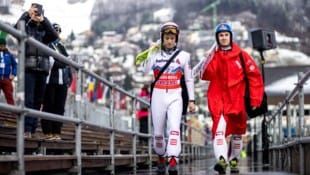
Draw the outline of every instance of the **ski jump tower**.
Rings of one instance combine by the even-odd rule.
[[[215,28],[217,24],[217,6],[219,5],[220,1],[221,0],[215,0],[215,1],[205,7],[200,11],[203,13],[205,13],[211,9],[212,9],[213,19],[212,17],[213,23],[213,28]]]

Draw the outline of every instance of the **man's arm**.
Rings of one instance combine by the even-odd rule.
[[[57,38],[58,40],[58,35],[56,31],[53,28],[50,22],[47,17],[44,17],[43,21],[41,21],[41,24],[44,28],[46,32],[46,34],[43,39],[46,44],[50,43],[56,40]]]

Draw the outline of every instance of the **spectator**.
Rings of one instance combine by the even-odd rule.
[[[216,26],[215,31],[215,37],[218,47],[215,51],[210,61],[205,64],[203,72],[201,75],[201,79],[210,81],[207,93],[208,99],[208,106],[213,120],[212,131],[212,135],[215,157],[218,161],[214,167],[215,170],[219,172],[219,174],[225,174],[226,172],[227,163],[229,162],[231,173],[239,173],[238,163],[243,142],[242,141],[242,134],[245,134],[247,117],[245,109],[244,95],[245,93],[245,82],[241,59],[244,59],[246,73],[249,81],[251,101],[251,106],[254,108],[259,107],[262,101],[264,85],[263,84],[262,76],[258,67],[255,63],[253,59],[232,40],[233,38],[231,26],[225,23]],[[226,137],[231,135],[229,147],[226,141]]]
[[[210,138],[211,132],[209,126],[206,122],[204,126],[205,138],[205,145],[208,145],[209,144],[209,140],[211,137]]]
[[[34,46],[26,44],[25,67],[25,106],[29,108],[40,110],[44,95],[46,80],[48,74],[50,69],[49,56]],[[23,13],[16,23],[15,28],[20,21],[25,21],[25,29],[27,34],[32,37],[46,45],[56,40],[58,36],[56,32],[53,28],[49,20],[44,15],[43,7],[41,4],[33,3],[28,11]],[[31,138],[35,132],[37,127],[37,118],[26,116],[25,121],[25,129],[24,138]]]
[[[4,38],[0,38],[0,88],[3,92],[5,96],[7,103],[13,105],[15,104],[13,96],[13,86],[12,82],[16,75],[17,71],[17,64],[16,59],[9,51],[6,47],[6,41]]]
[[[72,76],[70,67],[65,64],[50,57],[51,58],[50,62],[52,67],[49,75],[46,82],[46,88],[43,103],[43,111],[56,114],[63,115],[65,111],[65,104],[67,96],[68,89],[71,85],[72,80]],[[41,122],[41,126],[45,139],[52,140],[60,140],[61,131],[62,123],[57,121],[53,121],[42,119]],[[64,46],[60,41],[60,37],[53,42],[49,44],[50,47],[60,53],[67,57],[69,56]],[[59,24],[53,23],[53,27],[59,36],[61,32],[61,28]]]
[[[145,104],[140,102],[139,104],[138,102],[137,118],[139,121],[139,131],[142,133],[148,133],[148,114],[149,116],[148,106]],[[144,85],[141,90],[139,94],[139,97],[145,100],[145,101],[149,101],[150,100],[150,96],[149,87],[148,85]],[[142,145],[147,145],[148,138],[144,137],[139,137],[139,140]]]
[[[190,127],[189,126],[187,130],[188,132],[188,137],[187,141],[198,145],[203,145],[204,139],[204,137],[202,135],[203,131],[203,127],[202,126],[196,115],[190,115],[190,117],[187,123]]]

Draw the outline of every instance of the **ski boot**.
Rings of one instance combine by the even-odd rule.
[[[177,161],[175,157],[171,157],[170,161],[169,162],[169,168],[168,169],[169,175],[178,175],[177,165]]]
[[[233,173],[239,173],[238,161],[237,158],[235,158],[229,161],[230,167],[230,172]]]
[[[226,174],[227,163],[226,162],[223,156],[220,156],[219,160],[214,167],[214,170],[218,172],[220,174]]]
[[[157,165],[157,174],[160,175],[165,175],[166,171],[166,161],[165,157],[163,157],[159,156],[159,159]]]

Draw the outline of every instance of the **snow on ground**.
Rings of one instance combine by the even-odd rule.
[[[279,60],[279,64],[284,65],[310,65],[310,58],[306,55],[304,53],[297,51],[285,49],[279,49],[281,48],[277,49],[278,53]]]
[[[265,87],[265,90],[267,94],[280,95],[285,95],[286,91],[290,91],[291,92],[295,87],[298,80],[297,75],[291,75],[293,76],[289,76],[276,81]],[[310,80],[308,79],[304,85],[304,93],[306,94],[310,94]]]

